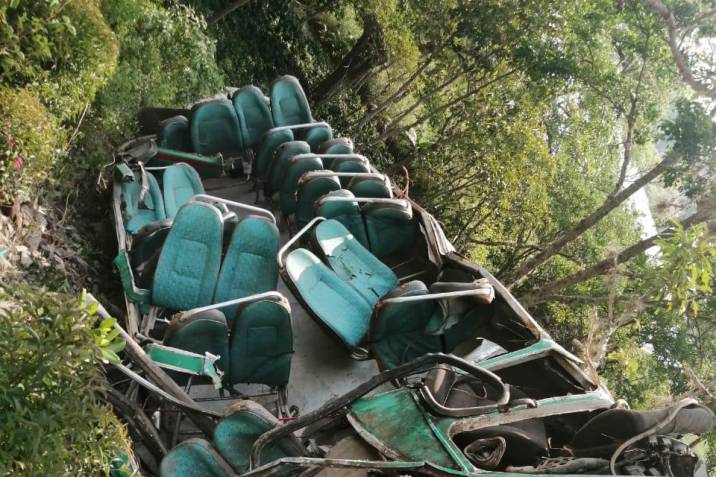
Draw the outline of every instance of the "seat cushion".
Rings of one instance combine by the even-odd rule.
[[[288,384],[293,348],[293,340],[290,314],[286,304],[265,300],[252,303],[243,308],[234,322],[231,332],[230,353],[231,358],[229,382],[232,385],[240,383],[255,383],[273,386],[284,386]]]
[[[216,450],[204,439],[193,438],[182,442],[173,448],[162,460],[159,471],[160,477],[230,477],[235,475],[234,471]]]
[[[167,217],[163,199],[161,194],[161,190],[155,177],[149,172],[145,172],[145,179],[147,182],[148,190],[143,203],[140,201],[142,188],[141,175],[138,171],[133,181],[122,183],[122,203],[124,207],[125,223],[126,230],[131,234],[135,234],[143,227],[152,222],[166,219]]]
[[[282,126],[310,123],[314,121],[313,120],[309,104],[304,91],[299,82],[295,77],[288,75],[277,78],[272,84],[270,90],[271,109],[275,125]]]
[[[389,267],[379,260],[353,237],[351,233],[339,222],[335,220],[327,220],[320,223],[314,230],[314,237],[330,266],[338,276],[355,288],[372,307],[386,294],[399,284],[398,278]]]
[[[286,272],[291,282],[304,302],[313,314],[347,347],[351,349],[358,345],[367,333],[372,308],[355,289],[342,280],[313,254],[306,249],[296,249],[289,254],[286,261]]]
[[[167,237],[161,252],[154,277],[154,285],[152,291],[152,300],[154,304],[173,310],[186,310],[211,304],[213,300],[214,291],[219,272],[221,259],[223,222],[221,214],[214,206],[206,203],[190,202],[181,207],[174,220],[172,228]]]
[[[319,200],[316,206],[316,215],[324,217],[328,219],[334,219],[342,223],[363,246],[368,247],[369,244],[360,208],[358,202]],[[328,198],[333,197],[354,198],[354,195],[349,191],[342,189],[330,193],[324,197]]]
[[[236,91],[231,98],[238,117],[242,135],[243,143],[244,147],[255,147],[260,144],[263,136],[268,130],[274,127],[273,119],[266,99],[262,91],[255,86],[246,86]]]
[[[278,277],[278,267],[276,261],[276,256],[279,246],[279,232],[275,225],[270,221],[264,218],[255,216],[248,216],[241,220],[235,227],[221,267],[214,298],[215,303],[231,300],[269,291],[276,289]],[[236,307],[228,307],[223,310],[231,327],[236,313]]]
[[[393,196],[389,185],[383,180],[374,178],[356,177],[352,177],[348,183],[347,187],[356,197],[367,198],[392,198]]]
[[[340,189],[340,183],[337,177],[332,176],[330,177],[317,177],[307,180],[299,180],[296,205],[295,217],[295,221],[298,227],[302,227],[315,217],[315,205],[317,200],[330,192]]]
[[[167,167],[164,171],[163,178],[163,192],[166,211],[168,219],[174,217],[181,206],[188,201],[195,195],[204,193],[204,187],[198,174],[194,168],[184,162]]]
[[[249,469],[249,461],[253,445],[259,436],[279,425],[279,421],[270,413],[258,403],[247,400],[240,400],[231,405],[224,418],[222,418],[215,429],[213,439],[214,444],[220,453],[238,474],[245,472]],[[285,457],[295,457],[305,455],[305,451],[298,441],[291,435],[268,444],[261,453],[260,463],[264,464]]]
[[[385,303],[379,302],[370,326],[371,332],[370,336],[371,348],[378,362],[382,369],[391,369],[425,354],[442,351],[442,343],[439,336],[426,334],[424,330],[433,312],[435,305],[434,301],[428,300],[424,301],[401,303]],[[427,287],[420,281],[411,281],[388,293],[382,300],[390,298],[423,295],[428,293]]]
[[[224,314],[218,310],[209,310],[183,318],[177,318],[172,321],[167,329],[163,341],[164,345],[203,355],[206,351],[220,358],[217,362],[218,367],[224,374],[224,380],[229,373],[229,341],[228,336],[229,330]],[[182,385],[188,378],[187,374],[176,372],[170,372],[173,379]],[[200,384],[196,377],[192,380],[193,384]],[[203,379],[201,383],[208,383],[209,379]]]
[[[220,153],[226,158],[237,155],[242,149],[240,127],[236,112],[231,101],[224,99],[219,99],[199,103],[192,108],[192,117],[190,125],[190,130],[193,150],[199,154],[208,155]]]
[[[375,203],[366,205],[363,210],[363,215],[370,249],[377,257],[382,258],[402,252],[409,252],[416,242],[418,231],[417,226],[412,216],[411,207],[398,204]]]
[[[304,173],[323,169],[322,161],[318,157],[302,156],[293,156],[289,161],[281,184],[280,193],[280,200],[281,212],[285,217],[294,213],[296,209],[296,194],[299,180]]]
[[[305,141],[292,141],[281,144],[277,149],[268,172],[268,179],[265,184],[264,192],[266,196],[270,196],[279,191],[287,170],[289,160],[293,157],[297,155],[310,153],[310,147]]]
[[[189,121],[184,115],[178,115],[166,119],[160,122],[157,141],[157,145],[161,148],[170,149],[187,152],[192,152],[191,138],[190,134]]]
[[[255,173],[259,178],[266,179],[271,164],[279,146],[283,143],[293,141],[294,136],[291,130],[281,130],[277,131],[269,131],[263,136],[256,156],[254,167]]]

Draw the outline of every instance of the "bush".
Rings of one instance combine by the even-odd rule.
[[[126,432],[109,407],[101,402],[105,380],[100,367],[101,352],[93,338],[95,319],[75,297],[21,285],[10,292],[0,290],[0,373],[0,400],[3,411],[0,416],[0,475],[49,476],[108,475],[111,461],[129,448]]]
[[[0,86],[0,146],[2,153],[0,160],[0,203],[9,201],[17,192],[41,181],[50,175],[49,171],[58,155],[58,150],[63,142],[63,133],[55,120],[37,98],[25,89],[14,89]]]

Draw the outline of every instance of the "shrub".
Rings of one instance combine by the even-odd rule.
[[[54,119],[36,97],[26,90],[3,87],[0,91],[0,150],[2,154],[0,158],[0,202],[7,202],[19,190],[25,189],[47,177],[63,141],[63,133]]]
[[[110,461],[129,449],[127,433],[109,407],[101,403],[102,392],[105,380],[99,364],[102,355],[93,338],[95,320],[76,297],[20,285],[11,292],[0,290],[0,373],[0,401],[3,411],[0,416],[0,475],[47,476],[109,475]]]

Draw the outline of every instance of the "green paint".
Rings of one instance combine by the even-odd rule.
[[[221,387],[221,377],[214,364],[218,358],[209,354],[202,355],[153,343],[147,346],[147,353],[151,359],[161,367],[172,370],[188,374],[199,376],[205,376],[211,379],[215,388]]]

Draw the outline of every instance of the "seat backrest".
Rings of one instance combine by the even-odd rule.
[[[142,189],[141,174],[138,172],[134,174],[134,180],[129,182],[125,182],[121,184],[122,196],[122,203],[124,208],[125,222],[125,229],[131,234],[136,234],[144,226],[154,221],[163,220],[167,218],[164,202],[162,198],[161,190],[155,177],[149,172],[145,172],[145,177],[148,186],[148,190],[143,203],[140,202]]]
[[[370,337],[371,347],[380,367],[384,369],[391,369],[414,359],[427,353],[442,352],[442,343],[439,336],[427,334],[424,330],[430,319],[436,306],[434,301],[430,300],[400,303],[385,303],[381,301],[391,298],[425,295],[429,293],[426,286],[421,281],[412,281],[404,284],[384,296],[377,306],[370,324]]]
[[[207,441],[197,438],[191,438],[176,445],[162,460],[159,471],[160,477],[230,477],[236,474],[229,464],[224,459]]]
[[[342,280],[313,254],[305,249],[296,249],[289,254],[286,260],[286,275],[299,296],[313,315],[322,325],[339,339],[348,349],[352,349],[359,345],[367,333],[372,309],[370,305],[352,287]]]
[[[337,158],[332,161],[331,165],[331,169],[336,172],[357,173],[366,173],[370,172],[370,167],[368,163],[357,158],[346,157],[344,158]],[[341,177],[341,183],[344,188],[346,188],[352,177]]]
[[[241,383],[264,384],[270,386],[286,386],[289,380],[293,343],[290,311],[287,303],[264,300],[252,303],[241,310],[237,319],[235,319],[231,331],[230,353],[231,361],[228,382],[231,386]]]
[[[220,153],[226,157],[236,155],[242,150],[240,126],[236,112],[231,101],[224,99],[218,99],[199,103],[192,108],[192,116],[190,128],[193,151],[203,155],[209,155]]]
[[[222,264],[217,283],[214,299],[215,303],[246,297],[255,294],[275,290],[277,285],[278,271],[276,256],[279,246],[279,232],[276,226],[266,218],[255,216],[248,216],[239,221],[234,230]],[[223,308],[230,327],[235,319],[236,307]]]
[[[331,197],[354,198],[354,195],[348,190],[341,189],[330,193],[318,200],[315,206],[316,212],[316,216],[321,216],[330,219],[335,219],[345,226],[358,241],[365,247],[369,247],[369,244],[359,204],[356,202],[339,201],[341,202],[332,202],[326,199]]]
[[[332,139],[333,137],[333,132],[330,126],[316,126],[306,130],[302,134],[302,139],[307,142],[310,146],[312,151],[317,151],[321,144]]]
[[[229,341],[228,336],[229,330],[224,314],[218,310],[209,310],[188,316],[173,319],[164,335],[163,345],[173,347],[203,355],[206,351],[221,358],[217,362],[218,367],[224,374],[224,380],[229,372]],[[180,384],[186,383],[188,378],[187,374],[175,372],[170,372],[172,378]],[[209,380],[205,378],[200,381],[194,377],[192,384],[208,384]]]
[[[236,472],[242,474],[248,470],[250,457],[253,446],[259,436],[280,425],[279,421],[261,405],[253,401],[241,400],[232,404],[225,417],[221,419],[214,431],[213,443],[225,459],[229,462]],[[261,465],[285,457],[296,457],[306,455],[305,449],[294,436],[290,435],[275,441],[266,446],[261,455]]]
[[[199,175],[194,168],[187,164],[183,163],[179,163],[168,167],[164,170],[163,179],[163,192],[167,218],[173,218],[181,206],[196,195],[204,193],[204,188]]]
[[[211,204],[199,202],[188,202],[180,208],[174,220],[172,228],[167,237],[158,260],[152,292],[153,304],[173,310],[186,310],[212,304],[221,261],[223,219],[219,210]]]
[[[278,78],[271,84],[270,93],[272,115],[276,126],[283,126],[308,123],[314,122],[311,112],[309,104],[304,91],[299,82],[294,76],[286,75]]]
[[[177,150],[187,152],[192,152],[192,146],[189,125],[189,121],[183,114],[165,119],[159,123],[158,136],[157,141],[158,147],[163,148]]]
[[[365,177],[354,177],[349,180],[347,187],[356,197],[365,198],[393,198],[393,195],[389,185],[384,180],[375,178]]]
[[[378,300],[399,285],[398,278],[388,266],[384,264],[354,238],[352,234],[339,222],[335,220],[327,220],[320,223],[313,231],[313,237],[328,263],[338,276],[355,288],[370,305],[374,306]]]
[[[370,249],[377,257],[382,258],[401,252],[409,251],[417,241],[418,229],[412,215],[412,208],[407,204],[397,203],[369,203],[362,209]]]
[[[245,86],[234,93],[232,97],[232,102],[236,111],[241,129],[243,142],[244,147],[255,147],[260,144],[263,136],[268,130],[274,127],[273,119],[266,99],[262,91],[255,86]]]
[[[299,181],[297,195],[297,199],[295,217],[295,221],[298,226],[302,227],[315,217],[315,203],[321,197],[333,191],[340,189],[340,183],[337,177],[333,176],[325,177],[316,177],[306,180],[304,175]]]
[[[353,141],[349,138],[341,137],[322,142],[317,148],[316,150],[318,154],[349,154],[353,153],[354,149]],[[323,158],[324,168],[328,169],[332,169],[331,164],[333,159],[329,158]]]
[[[262,138],[258,152],[255,159],[254,168],[254,172],[256,176],[262,179],[266,179],[272,162],[280,145],[287,142],[293,141],[294,136],[291,130],[274,130],[266,133]]]
[[[323,169],[322,161],[318,157],[303,156],[293,156],[288,162],[284,177],[281,183],[280,194],[280,203],[282,214],[286,216],[293,214],[296,209],[296,194],[299,180],[304,173]]]
[[[277,147],[268,172],[268,179],[265,184],[264,192],[268,197],[280,190],[281,185],[286,173],[288,162],[293,156],[310,153],[310,146],[304,141],[291,141],[283,143]]]

